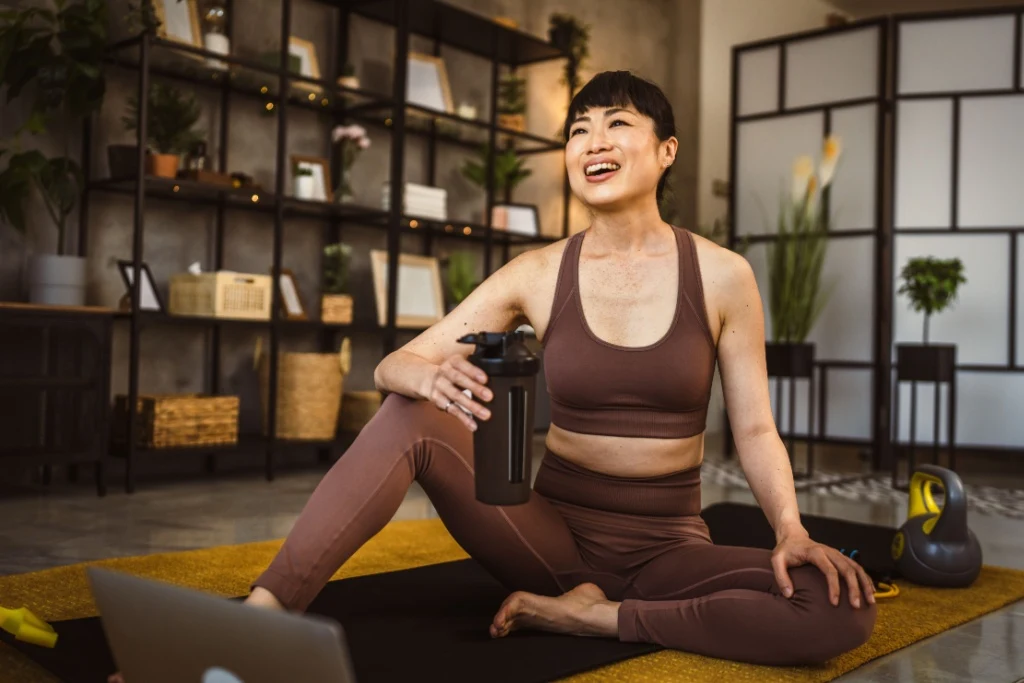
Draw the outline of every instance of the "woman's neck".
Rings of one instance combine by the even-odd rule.
[[[593,212],[591,219],[590,230],[594,241],[610,251],[644,251],[661,247],[668,234],[667,225],[662,219],[656,202],[651,202],[649,207],[646,203],[643,207],[633,206],[624,210]]]

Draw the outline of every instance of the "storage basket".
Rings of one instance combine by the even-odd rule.
[[[239,397],[190,394],[173,394],[169,395],[142,395],[138,397],[135,414],[137,425],[136,445],[146,448],[158,448],[227,445],[237,444],[238,437]],[[119,394],[115,399],[115,428],[114,441],[119,444],[126,444],[128,440],[128,396]]]
[[[351,324],[353,316],[353,300],[350,295],[332,294],[323,294],[322,299],[321,318],[322,322],[334,324]]]
[[[270,276],[220,271],[200,274],[182,273],[170,277],[170,293],[168,311],[173,315],[263,320],[270,320],[272,293],[272,280]]]
[[[338,353],[279,352],[277,367],[276,425],[275,434],[278,439],[328,441],[335,439],[343,391],[344,377],[350,371],[351,345],[349,338],[345,338]],[[269,354],[263,352],[262,339],[257,339],[254,364],[259,376],[264,435],[268,434],[269,382]]]
[[[380,408],[382,401],[382,394],[378,391],[352,391],[354,392],[344,392],[339,423],[339,427],[342,431],[351,432],[358,432],[371,420]]]

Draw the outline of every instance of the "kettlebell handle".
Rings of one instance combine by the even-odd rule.
[[[962,482],[956,474],[948,469],[932,465],[919,465],[911,478],[908,517],[937,514],[934,523],[926,523],[925,530],[935,541],[956,542],[963,542],[967,540],[967,501]],[[931,488],[934,484],[941,486],[946,497],[943,505],[940,509],[932,496]]]

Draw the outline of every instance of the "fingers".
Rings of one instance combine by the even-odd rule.
[[[457,356],[452,359],[449,371],[446,375],[455,385],[470,390],[472,394],[486,401],[490,401],[493,397],[491,391],[484,386],[488,378],[485,372],[461,356]]]
[[[810,553],[810,561],[824,573],[827,580],[830,603],[834,606],[838,606],[840,591],[840,583],[838,571],[826,552],[820,546]]]
[[[875,596],[874,582],[862,567],[858,564],[854,563],[863,592],[869,604],[875,604],[876,601]]]
[[[832,553],[833,559],[846,581],[849,591],[849,598],[851,605],[855,608],[861,607],[862,596],[858,573],[854,562],[845,556],[833,550]]]
[[[773,553],[771,561],[777,583],[784,596],[788,598],[793,596],[793,592],[792,582],[787,570],[786,561],[786,557],[784,553]]]

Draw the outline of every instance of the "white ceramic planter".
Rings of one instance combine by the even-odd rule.
[[[315,184],[313,176],[305,175],[307,176],[298,176],[294,179],[295,187],[295,197],[302,199],[313,199],[315,194]]]
[[[86,259],[75,256],[61,256],[50,254],[37,254],[32,257],[29,272],[29,298],[32,303],[46,305],[81,306],[85,304],[86,282]]]

